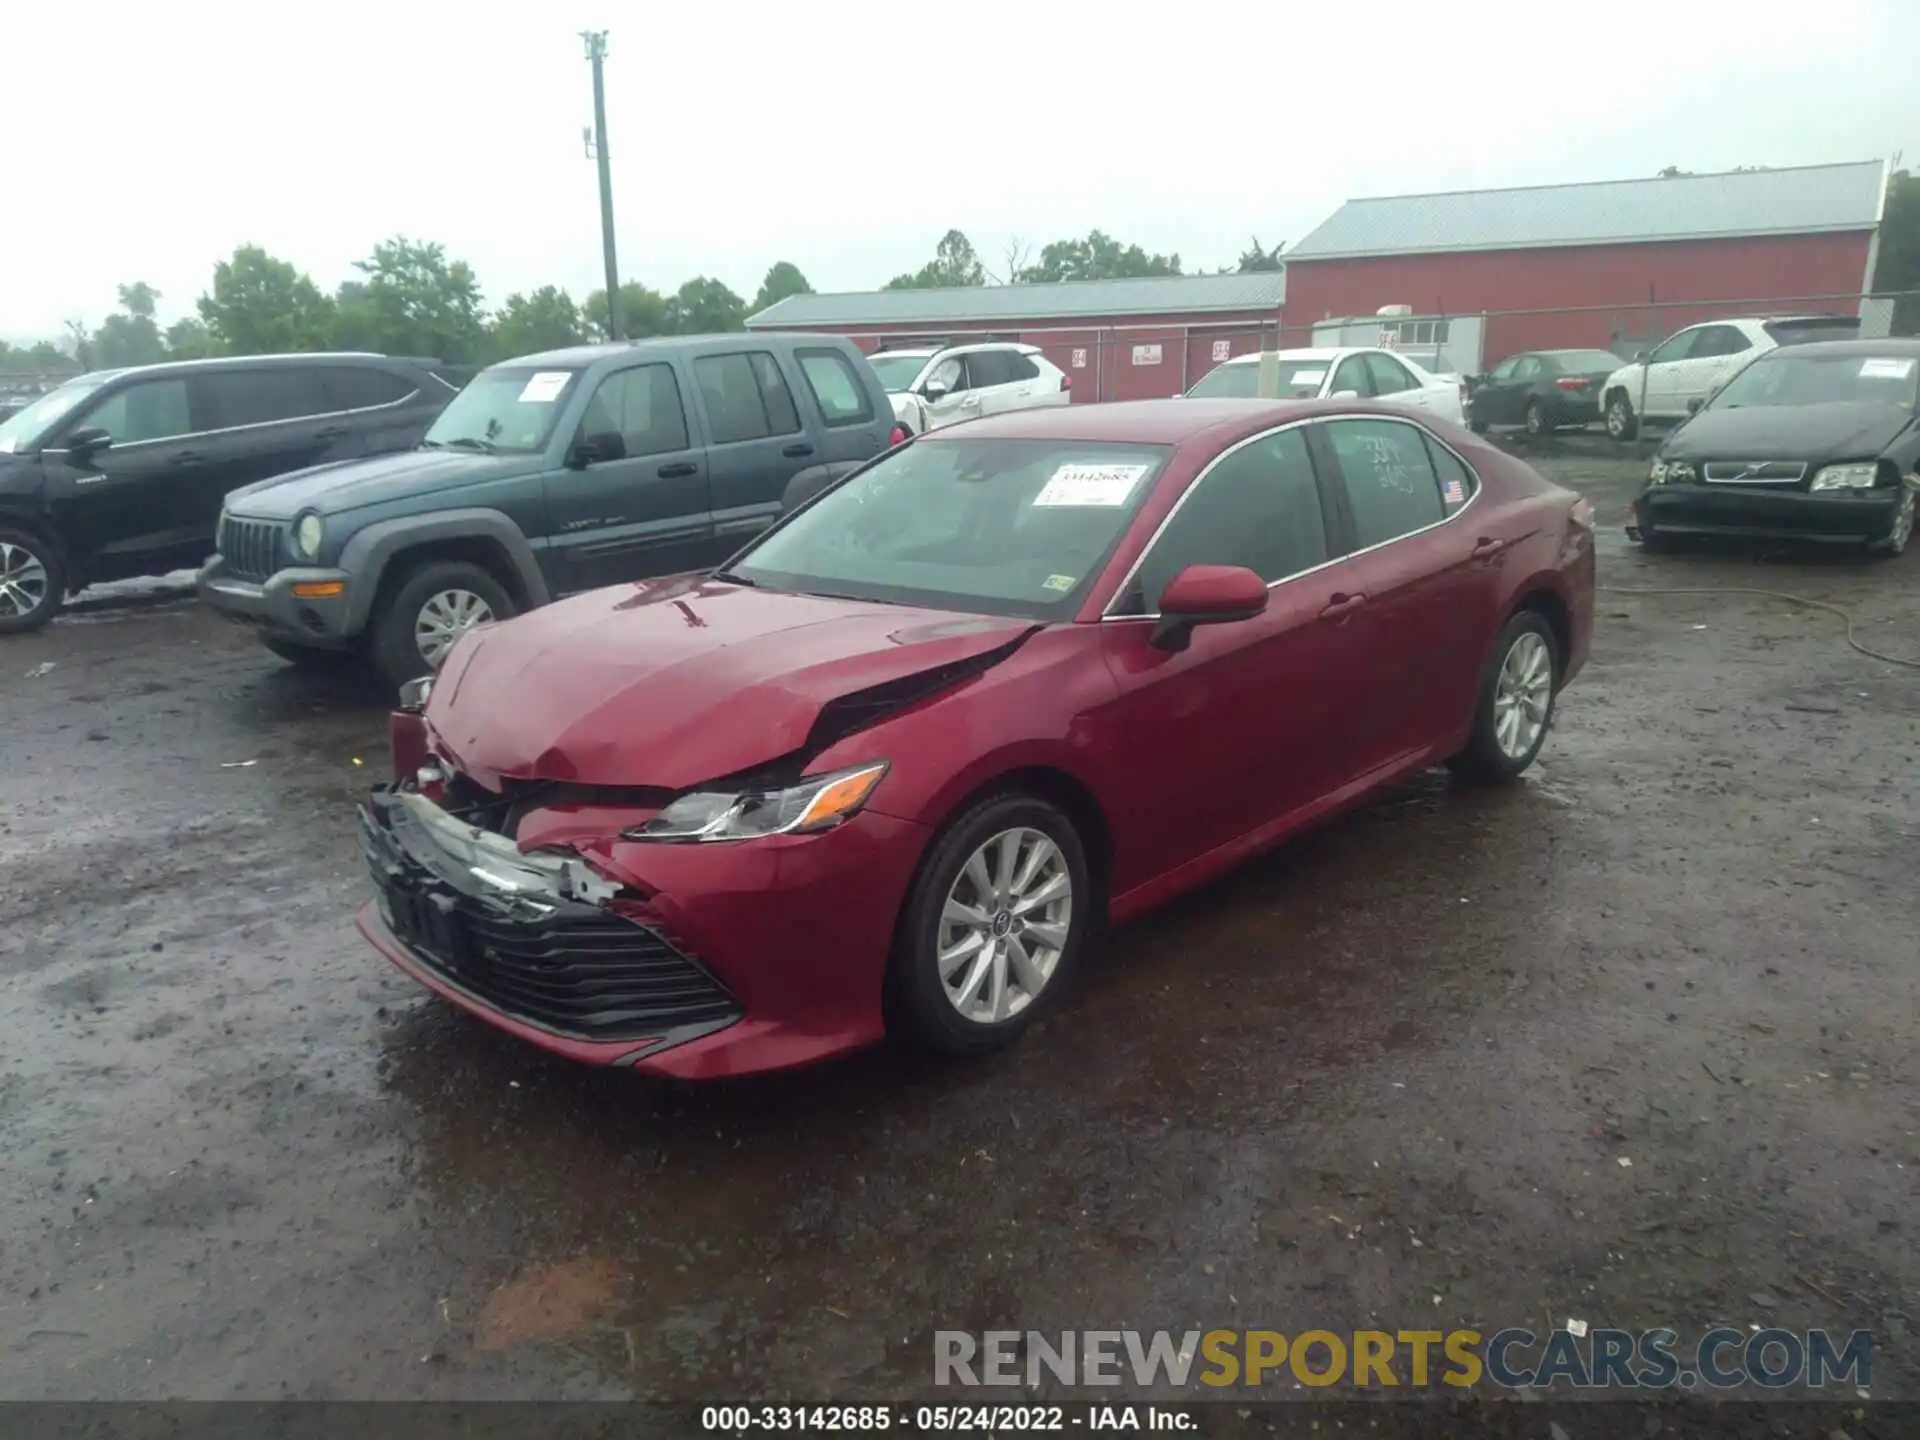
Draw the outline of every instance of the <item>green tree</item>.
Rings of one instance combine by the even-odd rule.
[[[449,261],[441,244],[414,241],[399,234],[376,245],[372,256],[353,265],[366,278],[349,291],[345,285],[336,304],[340,317],[336,338],[351,333],[357,348],[369,348],[390,354],[429,357],[457,364],[478,360],[486,343],[479,282],[465,261]]]
[[[934,259],[917,271],[904,273],[893,278],[883,288],[893,290],[984,286],[987,276],[971,243],[963,233],[955,229],[947,232],[937,245]]]
[[[1878,256],[1872,287],[1878,293],[1920,292],[1920,178],[1904,168],[1891,174],[1880,231]],[[1892,332],[1902,336],[1920,334],[1920,293],[1908,293],[1895,300]]]
[[[1284,267],[1281,255],[1283,244],[1278,243],[1269,248],[1263,247],[1256,234],[1251,239],[1250,248],[1241,254],[1234,269],[1239,273],[1280,272]]]
[[[154,318],[159,293],[143,281],[117,287],[122,310],[108,316],[92,337],[93,352],[96,363],[106,368],[153,364],[166,357],[166,345]]]
[[[763,279],[749,312],[756,314],[793,295],[814,293],[813,288],[797,266],[783,260],[771,266]]]
[[[668,299],[641,283],[630,281],[620,285],[618,304],[622,338],[639,339],[671,333]],[[585,320],[596,337],[606,339],[607,304],[604,289],[590,293],[584,306]]]
[[[168,327],[165,333],[165,340],[169,356],[178,359],[195,359],[204,358],[217,353],[210,331],[198,318],[184,317]]]
[[[588,333],[579,309],[567,291],[547,285],[529,295],[518,293],[509,295],[493,319],[489,347],[495,359],[506,359],[579,344]]]
[[[333,303],[306,275],[254,245],[241,245],[229,259],[217,263],[209,291],[200,297],[196,307],[215,352],[240,355],[279,353],[324,349],[329,345],[334,313]]]
[[[743,329],[746,312],[745,302],[721,281],[702,276],[687,280],[667,302],[667,318],[671,333],[688,335],[724,333]]]
[[[1058,240],[1043,247],[1038,263],[1023,269],[1016,278],[1023,283],[1033,283],[1181,275],[1180,256],[1147,253],[1137,245],[1124,245],[1096,228],[1083,239]]]

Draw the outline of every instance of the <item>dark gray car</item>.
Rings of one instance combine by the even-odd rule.
[[[200,574],[200,594],[215,608],[258,631],[274,652],[297,662],[356,651],[393,684],[431,672],[463,631],[579,590],[717,565],[778,516],[789,485],[800,478],[838,478],[889,447],[894,421],[885,393],[859,350],[845,338],[820,335],[674,337],[576,348],[508,361],[477,374],[410,453],[308,469],[232,492],[221,520],[217,553]]]

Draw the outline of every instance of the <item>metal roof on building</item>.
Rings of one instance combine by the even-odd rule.
[[[1277,310],[1286,295],[1284,271],[1223,274],[998,286],[797,295],[786,298],[747,319],[748,328],[1041,320]]]
[[[1286,254],[1289,261],[1356,257],[1636,243],[1869,230],[1879,223],[1885,195],[1886,166],[1877,161],[1509,189],[1356,199],[1350,200]]]

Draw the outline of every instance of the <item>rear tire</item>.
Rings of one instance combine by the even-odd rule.
[[[394,687],[434,672],[460,634],[478,624],[510,618],[517,612],[508,591],[488,572],[472,562],[429,562],[407,574],[372,622],[370,658],[383,681]]]
[[[1543,408],[1537,400],[1528,401],[1524,416],[1524,427],[1528,435],[1535,438],[1540,438],[1551,434],[1554,427],[1548,422]]]
[[[1485,435],[1488,430],[1488,426],[1486,422],[1472,418],[1469,422],[1469,427],[1472,432],[1477,435]]]
[[[68,576],[57,548],[37,533],[11,528],[0,528],[0,634],[28,633],[44,627],[64,607]]]
[[[1485,783],[1506,783],[1530,768],[1551,728],[1562,660],[1552,627],[1538,611],[1523,610],[1513,615],[1496,640],[1482,675],[1472,732],[1467,747],[1447,763],[1463,777]]]
[[[1070,819],[1052,804],[1025,794],[1003,794],[983,801],[948,825],[930,848],[901,913],[889,975],[894,1010],[924,1047],[949,1056],[979,1053],[1013,1045],[1040,1011],[1066,989],[1094,921],[1098,902],[1081,838]]]
[[[1639,421],[1624,393],[1617,391],[1608,397],[1603,414],[1607,433],[1613,440],[1624,443],[1637,439],[1639,432]]]

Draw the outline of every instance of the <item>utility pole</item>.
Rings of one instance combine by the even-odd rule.
[[[607,332],[610,339],[621,339],[618,312],[618,280],[607,133],[603,70],[606,53],[607,31],[581,31],[592,73],[594,112],[594,129],[588,143],[589,152],[597,160],[607,307]]]

